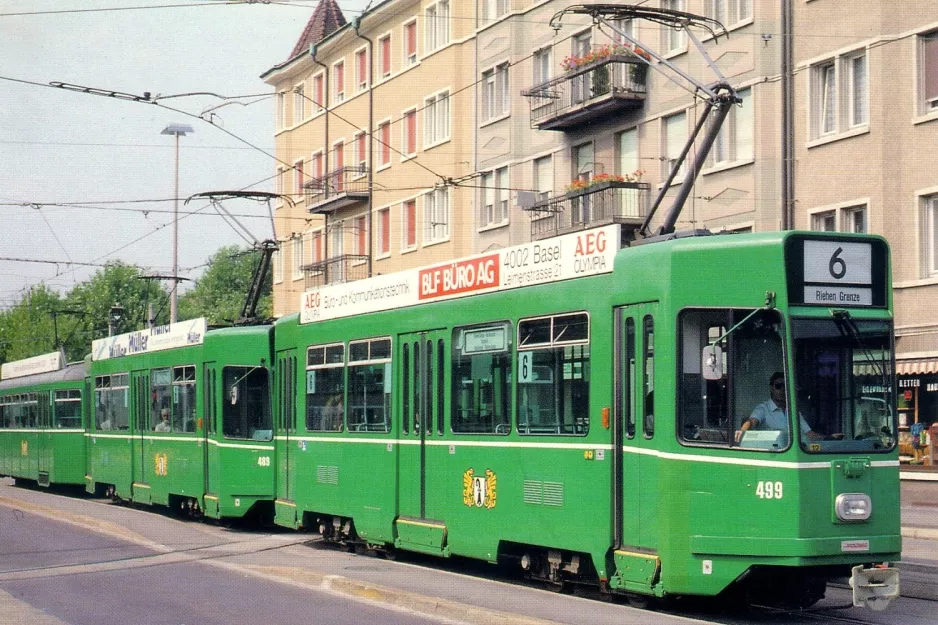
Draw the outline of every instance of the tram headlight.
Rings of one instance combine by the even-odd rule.
[[[861,493],[843,493],[838,495],[835,501],[835,509],[837,517],[843,521],[863,521],[870,517],[872,509],[872,502],[868,495]]]

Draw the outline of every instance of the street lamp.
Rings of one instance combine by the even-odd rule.
[[[178,209],[179,187],[179,137],[195,131],[190,125],[173,123],[166,126],[160,134],[175,136],[175,174],[174,197],[173,240],[173,250],[172,275],[173,281],[170,302],[170,323],[175,323],[177,319],[178,272]]]

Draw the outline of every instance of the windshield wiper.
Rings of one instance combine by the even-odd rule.
[[[880,361],[875,358],[871,349],[863,339],[859,330],[855,322],[848,311],[844,310],[833,310],[832,308],[831,313],[838,328],[844,336],[849,336],[854,339],[868,361],[874,369],[874,374],[881,378],[883,389],[888,388],[885,368]]]

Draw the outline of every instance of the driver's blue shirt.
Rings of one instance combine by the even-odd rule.
[[[771,399],[770,399],[756,406],[749,418],[756,419],[758,429],[764,429],[789,431],[789,421],[787,413],[784,409],[780,407]],[[802,415],[799,414],[800,425],[803,435],[812,430]]]

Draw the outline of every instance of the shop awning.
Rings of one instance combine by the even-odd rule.
[[[919,359],[897,360],[897,375],[902,376],[930,374],[938,373],[938,359],[931,358]]]

